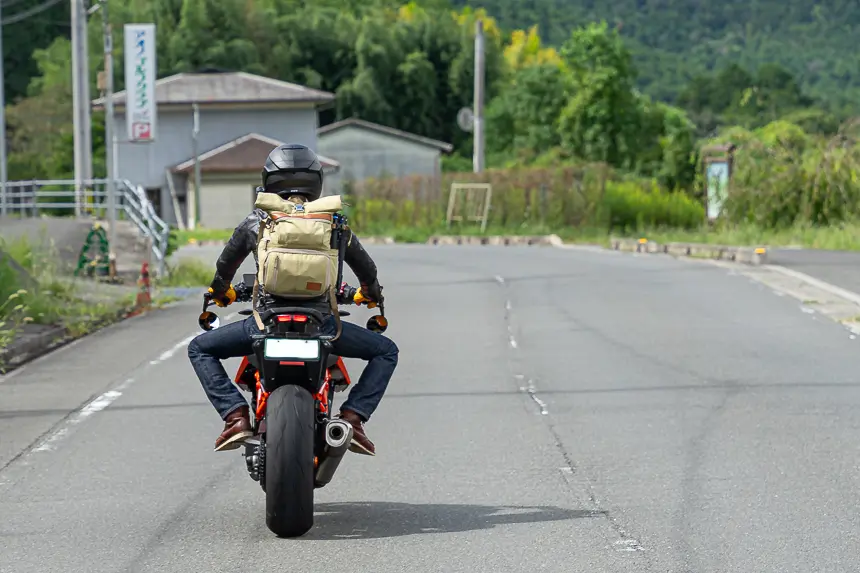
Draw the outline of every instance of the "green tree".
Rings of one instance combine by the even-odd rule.
[[[62,150],[66,137],[71,135],[72,94],[70,61],[71,57],[71,42],[64,38],[59,38],[44,50],[36,50],[33,55],[40,75],[32,80],[28,89],[29,96],[6,109],[9,147],[9,176],[10,180],[43,178],[66,175],[55,170],[57,153]]]
[[[799,82],[787,69],[775,64],[761,65],[755,76],[735,63],[712,75],[700,75],[693,79],[678,97],[677,103],[689,112],[698,126],[700,136],[712,136],[718,127],[731,124],[737,124],[752,128],[758,127],[781,118],[791,115],[802,121],[815,131],[825,133],[836,128],[838,120],[834,115],[820,108],[818,113],[806,113],[818,102],[804,93]]]
[[[498,153],[517,149],[530,151],[538,154],[561,144],[561,140],[558,125],[558,120],[569,98],[569,80],[566,70],[558,64],[546,64],[526,66],[516,72],[511,82],[490,104],[487,109],[487,151]]]
[[[635,74],[629,51],[625,47],[617,31],[608,29],[606,22],[575,29],[569,40],[562,46],[561,53],[570,75],[572,96],[560,114],[560,134],[564,146],[577,156],[590,160],[603,161],[617,167],[632,168],[635,162],[632,142],[636,138],[637,100],[633,93]]]
[[[58,38],[69,38],[69,6],[67,2],[61,2],[16,24],[6,24],[2,25],[3,39],[3,52],[5,97],[8,103],[13,103],[26,95],[32,78],[40,74],[37,60],[31,56],[37,50],[45,50]],[[13,2],[5,0],[3,10],[4,21],[44,4],[44,0],[20,0]]]

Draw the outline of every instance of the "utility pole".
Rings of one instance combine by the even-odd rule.
[[[483,21],[479,19],[476,23],[474,75],[474,106],[473,153],[473,171],[480,174],[484,168],[484,149],[485,145],[484,138],[484,86],[485,64],[485,47]]]
[[[82,0],[71,0],[70,4],[71,12],[71,42],[72,64],[73,118],[73,146],[75,193],[75,216],[79,218],[82,214],[82,181],[83,177],[82,146],[83,146],[81,109],[82,105],[81,99],[80,54],[80,47],[81,43],[79,22],[82,18],[81,10],[82,6]]]
[[[198,147],[199,129],[199,107],[196,102],[192,104],[193,115],[192,138],[192,153],[194,157],[194,188],[193,193],[189,193],[187,198],[188,222],[188,228],[194,231],[199,215],[200,179],[200,167]]]
[[[108,4],[107,0],[99,0],[102,12],[104,43],[105,89],[105,138],[106,160],[106,188],[108,203],[109,239],[111,254],[114,254],[116,243],[116,182],[114,178],[114,116],[113,83],[112,33],[109,19]]]
[[[81,109],[83,143],[82,147],[83,167],[83,179],[90,182],[93,178],[92,141],[92,111],[88,40],[88,11],[86,11],[85,0],[80,0],[81,5],[80,34],[79,73],[82,81],[80,87]],[[86,183],[84,187],[89,189],[90,183]]]
[[[2,37],[2,28],[3,24],[2,13],[2,7],[0,7],[0,204],[2,204],[1,216],[6,216],[8,211],[7,200],[7,165],[6,142],[5,101],[5,76]]]
[[[89,131],[89,79],[87,59],[87,41],[86,24],[87,20],[83,0],[71,0],[71,24],[73,103],[75,205],[75,214],[78,218],[83,214],[84,180],[89,179],[86,168],[88,139],[85,134]]]

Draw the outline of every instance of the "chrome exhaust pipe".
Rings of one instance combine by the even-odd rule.
[[[353,434],[353,429],[351,424],[343,420],[336,419],[330,421],[326,427],[325,434],[326,442],[330,449],[346,449],[351,441]]]
[[[324,456],[318,466],[315,478],[315,486],[319,488],[324,486],[329,483],[348,449],[354,433],[352,426],[348,423],[340,419],[336,419],[328,422],[325,429],[325,438],[327,446]]]

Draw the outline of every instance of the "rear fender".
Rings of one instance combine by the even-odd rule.
[[[251,389],[256,387],[256,382],[259,378],[257,370],[251,363],[247,357],[243,357],[242,361],[237,371],[234,381],[240,388],[247,391],[251,391]]]
[[[254,341],[254,352],[260,368],[260,378],[264,389],[268,392],[272,392],[279,387],[285,385],[294,385],[303,387],[312,395],[316,394],[322,383],[324,375],[323,367],[327,352],[323,346],[321,359],[310,361],[290,361],[266,359],[264,355],[264,336]]]
[[[347,386],[351,386],[351,380],[348,372],[342,357],[338,357],[337,362],[331,370],[331,377],[337,378],[338,371],[342,375],[343,379],[342,381],[338,380],[338,384],[344,384]]]

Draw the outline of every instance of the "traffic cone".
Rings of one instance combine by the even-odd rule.
[[[136,298],[135,308],[128,316],[133,316],[139,314],[151,307],[150,277],[147,262],[143,262],[137,283],[139,288]]]

